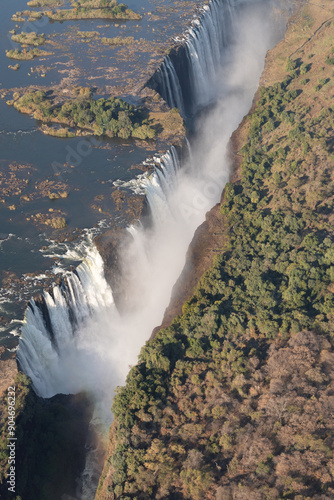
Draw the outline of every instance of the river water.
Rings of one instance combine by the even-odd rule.
[[[135,364],[141,347],[149,337],[154,327],[160,323],[171,294],[172,288],[183,268],[187,250],[196,229],[203,221],[206,213],[220,198],[222,190],[229,177],[231,164],[228,149],[230,137],[249,109],[262,71],[266,52],[282,35],[281,24],[276,24],[271,15],[271,4],[264,2],[245,3],[231,0],[214,0],[225,18],[226,23],[214,23],[209,19],[217,13],[216,9],[205,9],[199,25],[206,27],[203,37],[207,46],[204,52],[198,44],[192,47],[192,52],[197,55],[191,71],[194,76],[212,74],[212,81],[201,79],[201,85],[212,85],[216,90],[216,101],[212,106],[212,92],[206,94],[210,110],[196,121],[196,131],[188,161],[181,163],[173,147],[151,178],[143,180],[153,217],[151,226],[132,225],[128,230],[132,237],[117,258],[124,290],[122,309],[114,305],[113,291],[106,281],[100,256],[94,247],[87,245],[87,258],[62,284],[45,293],[40,301],[30,303],[22,330],[18,357],[21,367],[31,378],[38,395],[50,397],[58,393],[76,393],[86,389],[100,402],[105,403],[106,419],[110,418],[110,405],[113,389],[124,382],[129,366]],[[208,62],[207,54],[216,47],[217,40],[227,40],[219,46],[221,56]],[[190,32],[188,42],[201,34]],[[214,71],[208,64],[219,65]],[[226,34],[224,38],[219,35],[222,30]]]
[[[0,344],[12,349],[17,345],[17,333],[27,300],[45,286],[45,274],[58,274],[60,257],[64,268],[77,264],[70,249],[111,225],[124,225],[128,222],[117,212],[110,196],[113,183],[118,180],[129,181],[142,171],[130,167],[141,164],[148,156],[157,153],[154,142],[143,147],[137,142],[85,138],[63,139],[46,136],[39,131],[36,121],[8,106],[5,101],[9,96],[0,100],[0,186],[7,189],[0,196]],[[131,102],[136,102],[136,95],[129,92],[135,81],[143,77],[143,71],[160,56],[157,50],[170,37],[180,32],[189,15],[189,9],[180,10],[180,2],[154,0],[130,1],[127,5],[143,15],[143,20],[116,23],[104,20],[93,20],[58,22],[51,23],[45,18],[32,23],[16,23],[11,20],[12,15],[27,8],[25,0],[14,0],[10,2],[2,2],[0,22],[0,90],[33,85],[72,85],[93,86],[102,95],[117,91]],[[53,55],[28,61],[19,61],[20,68],[17,72],[7,67],[17,62],[6,57],[5,51],[20,46],[12,41],[9,30],[44,33],[49,43],[39,48],[52,51]],[[78,31],[97,31],[100,37],[131,36],[145,44],[146,50],[138,49],[130,54],[124,48],[103,46],[97,39],[85,44],[77,35]],[[48,226],[36,223],[37,214],[47,215],[51,210],[58,211],[65,216],[68,226],[64,232],[54,231]],[[52,186],[53,182],[69,193],[68,197],[50,201],[47,195],[39,195],[41,186]],[[65,244],[57,245],[58,238],[65,240]],[[173,9],[179,4],[178,15]]]
[[[44,179],[55,177],[71,187],[69,197],[55,202],[66,212],[70,230],[85,229],[73,242],[55,243],[52,235],[41,231],[26,220],[34,210],[48,210],[54,206],[49,199],[36,199],[26,205],[18,198],[16,210],[3,206],[3,234],[11,235],[2,244],[2,269],[20,275],[29,269],[40,273],[52,265],[52,256],[66,255],[68,263],[84,260],[76,272],[68,275],[65,286],[55,287],[51,293],[45,293],[41,304],[31,303],[26,316],[18,357],[22,368],[31,378],[38,394],[47,398],[58,393],[75,393],[85,390],[95,397],[95,425],[108,425],[111,417],[110,406],[115,387],[124,382],[130,365],[135,364],[140,348],[149,337],[152,330],[161,320],[173,286],[183,267],[187,249],[197,227],[205,219],[205,214],[219,199],[230,172],[228,146],[231,135],[250,108],[263,66],[266,52],[282,36],[282,26],[276,26],[271,16],[270,8],[274,2],[243,2],[222,0],[229,21],[225,29],[232,32],[223,46],[213,47],[220,38],[210,31],[222,29],[219,24],[206,20],[205,38],[206,50],[202,51],[201,40],[188,40],[190,57],[195,57],[192,73],[194,79],[201,75],[201,84],[213,87],[204,95],[199,86],[194,94],[205,99],[198,103],[201,107],[210,104],[210,110],[197,121],[189,160],[180,170],[178,159],[173,155],[146,185],[150,205],[154,214],[150,231],[135,224],[128,229],[134,240],[122,257],[128,288],[128,309],[120,314],[115,306],[112,291],[105,280],[101,258],[91,244],[93,234],[112,223],[118,214],[100,214],[89,208],[96,195],[107,195],[113,180],[130,180],[137,172],[130,169],[131,163],[140,163],[150,152],[129,144],[101,141],[92,144],[89,154],[82,154],[81,139],[61,140],[42,136],[36,129],[36,124],[27,117],[20,116],[3,104],[4,158],[4,168],[11,163],[30,165],[23,175],[29,176],[28,190]],[[208,59],[206,55],[214,48],[219,50],[219,67],[210,72],[213,81],[206,81]],[[13,318],[18,316],[14,293],[10,300],[2,304]],[[80,496],[91,500],[96,483],[87,473],[88,492]],[[83,68],[89,59],[82,58],[77,50],[80,79],[84,74]],[[70,165],[60,173],[53,168],[54,162]],[[66,268],[61,260],[53,264],[62,276]],[[150,21],[145,21],[149,40],[154,37]],[[10,346],[9,331],[3,333],[3,342]],[[161,21],[158,37],[165,37],[162,27],[166,25]],[[217,11],[205,8],[207,17]],[[149,3],[142,5],[143,10],[153,7]],[[39,281],[41,287],[46,280],[42,275]],[[95,21],[89,23],[90,29],[94,27]],[[173,25],[171,33],[178,33]],[[211,57],[213,65],[218,61]],[[200,31],[193,35],[200,37]]]

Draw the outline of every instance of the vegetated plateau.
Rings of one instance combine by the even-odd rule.
[[[334,311],[333,182],[333,148],[332,129],[334,124],[332,55],[334,45],[331,3],[316,0],[301,9],[290,25],[284,41],[269,54],[256,104],[233,138],[236,167],[233,181],[227,185],[219,209],[217,229],[224,237],[214,261],[183,308],[183,312],[142,349],[139,362],[129,373],[126,386],[119,389],[113,407],[115,421],[111,428],[109,452],[97,494],[98,499],[206,498],[215,500],[245,498],[255,499],[308,498],[328,500],[334,497],[333,422],[333,315]],[[57,400],[49,415],[43,414],[43,403],[30,400],[29,381],[20,374],[16,381],[18,393],[18,449],[25,450],[22,460],[23,479],[17,490],[24,500],[37,499],[43,481],[41,498],[51,499],[59,477],[58,456],[67,456],[66,464],[74,464],[73,446],[67,449],[68,438],[61,423],[69,416]],[[35,113],[52,112],[48,96],[34,92],[26,103]],[[3,432],[0,440],[2,481],[7,470],[6,436]],[[78,125],[81,110],[73,98],[67,119]],[[80,120],[86,126],[86,112],[91,112],[91,98],[82,96],[88,103]],[[39,421],[39,436],[25,432]],[[71,433],[79,428],[74,420],[67,430]],[[32,460],[42,455],[47,458],[42,462]],[[62,107],[55,104],[56,116]],[[93,123],[100,115],[94,111]]]
[[[85,0],[71,1],[72,9],[65,9],[57,8],[62,6],[63,2],[56,0],[33,0],[26,4],[30,7],[47,7],[51,10],[37,11],[19,11],[13,15],[12,20],[18,22],[24,22],[27,18],[31,21],[42,18],[44,15],[53,21],[61,21],[71,20],[94,19],[125,20],[140,20],[142,17],[122,3],[118,3],[117,0]]]
[[[72,137],[89,133],[98,136],[105,135],[109,137],[118,137],[122,139],[152,139],[158,134],[164,132],[182,136],[184,132],[183,121],[177,109],[158,113],[151,112],[143,107],[136,107],[119,98],[114,97],[94,99],[90,87],[78,87],[73,89],[75,97],[59,102],[57,93],[47,92],[40,90],[32,90],[24,91],[22,95],[16,91],[13,95],[13,100],[7,102],[12,105],[20,112],[33,115],[35,119],[47,124],[56,123],[68,126],[57,128],[43,125],[41,129],[44,133],[61,137]]]
[[[193,294],[183,306],[182,314],[143,347],[137,365],[130,370],[125,387],[120,387],[113,403],[115,419],[110,432],[109,452],[97,492],[96,499],[210,499],[215,500],[247,498],[254,499],[311,498],[328,500],[334,497],[333,422],[334,356],[333,349],[334,333],[333,158],[332,132],[334,124],[332,55],[333,51],[333,20],[330,1],[320,8],[317,2],[302,7],[289,25],[285,40],[269,53],[257,98],[252,110],[233,138],[236,169],[233,181],[225,187],[216,230],[223,234],[223,242],[207,272],[201,278]]]

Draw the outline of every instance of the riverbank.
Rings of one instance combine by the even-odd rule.
[[[96,130],[86,130],[74,134],[66,128],[63,145],[55,146],[57,133],[48,120],[43,125],[17,115],[17,122],[27,124],[27,141],[19,141],[26,131],[1,131],[3,142],[24,158],[24,162],[14,161],[12,149],[4,155],[0,178],[1,200],[6,225],[1,228],[9,233],[1,235],[2,253],[6,252],[10,240],[30,241],[43,235],[31,251],[44,262],[36,263],[37,271],[29,273],[29,253],[24,251],[24,275],[4,259],[5,270],[1,270],[2,312],[7,301],[15,304],[15,328],[7,311],[0,317],[1,325],[11,330],[4,342],[8,349],[1,349],[1,372],[7,374],[0,396],[1,432],[1,496],[7,496],[8,492],[5,475],[9,468],[6,446],[7,388],[14,386],[17,391],[17,404],[15,410],[18,440],[17,447],[17,460],[16,493],[26,499],[45,497],[57,500],[64,494],[74,498],[82,493],[81,477],[87,464],[87,445],[94,448],[96,436],[90,426],[93,411],[92,396],[82,393],[73,396],[60,395],[47,399],[37,397],[27,377],[17,371],[15,356],[18,338],[16,328],[22,327],[23,309],[31,298],[29,282],[36,284],[33,294],[36,304],[42,308],[40,290],[52,292],[55,286],[64,284],[66,274],[86,256],[79,247],[93,245],[90,229],[87,238],[85,227],[95,224],[96,234],[100,231],[99,223],[110,218],[115,226],[125,226],[141,218],[144,207],[144,194],[134,194],[130,189],[113,187],[113,182],[126,183],[135,180],[136,174],[152,171],[160,156],[174,143],[183,144],[184,134],[183,122],[178,112],[169,110],[158,95],[148,89],[135,90],[132,86],[128,108],[138,109],[140,100],[150,105],[146,112],[150,124],[139,122],[131,143],[127,138],[119,137],[109,144],[106,139],[95,140],[90,137]],[[36,101],[52,92],[54,100],[48,110],[63,98],[62,104],[78,97],[82,88],[90,89],[90,79],[97,75],[91,67],[87,77],[89,87],[78,85],[69,88],[69,79],[64,78],[59,85],[47,82],[54,64],[61,64],[60,60],[43,59],[42,66],[32,65],[32,61],[26,62],[28,52],[24,50],[18,81],[24,71],[30,79],[44,78],[43,85],[19,86],[2,85],[1,94],[8,97],[15,92],[22,92],[15,98],[20,99],[30,88]],[[142,61],[144,53],[161,58],[164,51],[159,51],[144,39],[135,41],[127,51],[132,57],[140,52],[134,73],[148,69]],[[104,37],[107,41],[105,53],[123,45],[108,42],[121,39],[127,41],[128,37]],[[104,86],[98,89],[100,99],[110,100],[110,87]],[[119,93],[126,93],[127,76],[125,71],[118,89]],[[137,129],[144,127],[157,133],[155,140]],[[84,220],[81,225],[74,222],[76,209]],[[85,171],[91,172],[91,181],[81,182]],[[111,34],[100,20],[100,34]],[[47,25],[48,44],[56,45]],[[59,257],[59,249],[63,255],[69,254],[69,265]],[[13,221],[17,221],[18,237],[12,233]],[[2,113],[3,117],[13,116],[13,108]],[[40,130],[50,135],[49,142],[44,141]],[[71,145],[64,140],[76,134]],[[71,38],[69,33],[65,50],[70,46]],[[109,73],[103,73],[103,78],[108,81]],[[12,43],[20,43],[21,39],[11,39]],[[64,467],[55,466],[60,459]],[[157,15],[153,22],[158,23],[160,19]],[[144,82],[136,79],[136,86]],[[40,171],[35,165],[40,161]],[[69,71],[75,72],[73,64]],[[97,483],[97,478],[93,479],[93,485]],[[8,255],[15,253],[11,248]],[[94,184],[100,185],[96,191]]]
[[[115,420],[111,429],[108,455],[96,499],[136,497],[143,498],[235,498],[241,495],[253,498],[311,497],[329,499],[334,495],[332,470],[330,394],[333,388],[333,335],[332,254],[333,250],[332,211],[332,149],[330,136],[333,118],[333,89],[331,59],[333,44],[331,3],[315,1],[302,6],[290,20],[285,38],[268,54],[259,92],[251,112],[234,137],[233,157],[238,158],[232,182],[227,184],[219,210],[215,207],[195,238],[184,273],[202,268],[196,261],[196,254],[201,254],[201,245],[210,248],[212,230],[210,220],[220,218],[219,228],[229,228],[222,239],[218,240],[213,263],[194,288],[191,272],[180,298],[174,295],[169,316],[182,307],[182,313],[166,328],[157,332],[141,351],[139,363],[129,372],[126,386],[119,389],[113,405]],[[193,293],[184,305],[183,299]],[[320,411],[322,422],[317,421]]]
[[[12,95],[12,100],[8,100],[7,104],[13,107],[20,112],[32,116],[36,120],[44,124],[40,128],[44,134],[60,137],[70,137],[95,135],[95,137],[104,136],[111,138],[116,137],[121,139],[144,140],[159,140],[162,147],[162,139],[170,144],[181,144],[184,139],[185,131],[183,120],[177,109],[169,110],[161,101],[160,97],[152,91],[150,97],[146,97],[144,106],[140,105],[134,106],[117,97],[101,98],[94,98],[92,88],[76,87],[66,89],[66,95],[62,89],[53,88],[21,90],[15,90]]]
[[[26,9],[26,1],[16,0],[13,4],[4,6],[0,29],[9,35],[3,37],[1,44],[0,67],[2,76],[0,93],[4,98],[1,103],[0,138],[3,154],[1,166],[0,189],[1,260],[0,275],[2,328],[0,343],[14,350],[17,344],[16,327],[10,328],[10,320],[22,319],[27,297],[41,293],[43,286],[42,276],[52,274],[59,263],[58,256],[48,258],[42,257],[47,253],[51,256],[56,242],[73,241],[72,234],[78,235],[77,246],[81,244],[80,236],[86,229],[99,230],[100,226],[117,228],[126,226],[140,217],[143,197],[126,188],[115,187],[113,183],[125,184],[150,169],[152,156],[164,154],[175,141],[179,143],[182,127],[181,118],[170,112],[156,93],[144,87],[147,80],[159,65],[173,41],[190,21],[200,3],[176,2],[172,5],[163,3],[154,7],[145,1],[129,6],[139,12],[142,19],[110,21],[98,19],[57,22],[50,22],[47,17],[30,19],[16,24],[10,19],[15,9],[23,13]],[[13,107],[6,109],[5,100],[11,100],[13,93],[45,92],[56,107],[58,102],[65,104],[79,97],[74,91],[81,88],[90,89],[94,100],[120,98],[132,107],[145,106],[148,124],[140,123],[140,131],[121,126],[129,140],[118,137],[120,129],[110,138],[103,134],[105,127],[92,127],[90,122],[81,127],[66,117],[67,123],[50,123],[48,118],[43,116],[44,122],[19,115]],[[46,45],[37,47],[53,54],[21,62],[18,67],[11,65],[5,51],[31,56],[28,47],[20,47],[33,39]],[[50,2],[50,8],[62,6],[57,2]],[[86,38],[87,33],[95,33],[99,36]],[[69,260],[67,269],[78,262]],[[38,1],[33,7],[40,10]],[[156,137],[150,137],[153,128]],[[100,134],[95,141],[93,133]],[[131,138],[132,132],[140,136]],[[50,245],[50,253],[44,250]]]

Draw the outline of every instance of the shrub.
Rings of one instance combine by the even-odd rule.
[[[304,74],[303,75],[307,73],[310,69],[310,65],[305,63],[303,63],[300,67],[300,74]]]
[[[286,64],[286,71],[292,71],[296,69],[297,67],[297,62],[294,60],[290,58],[288,58]]]
[[[107,135],[110,137],[119,137],[123,139],[128,139],[132,136],[141,139],[151,139],[155,137],[155,130],[149,126],[144,110],[141,108],[137,108],[118,98],[101,99],[95,100],[92,97],[90,88],[82,87],[77,87],[74,92],[78,97],[68,100],[61,105],[56,103],[42,91],[28,91],[20,97],[18,93],[12,103],[16,109],[21,110],[26,113],[34,113],[35,118],[47,122],[60,122],[71,127],[80,127],[90,130],[97,135]],[[54,135],[62,134],[51,127],[52,128],[44,128],[44,132]],[[67,130],[66,137],[72,137],[76,133],[70,132],[65,128],[63,128],[63,133]]]
[[[147,125],[143,125],[133,130],[132,135],[133,137],[143,139],[153,139],[155,136],[155,130]]]

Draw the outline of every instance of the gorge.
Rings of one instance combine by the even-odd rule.
[[[155,173],[138,178],[138,187],[145,190],[152,218],[143,225],[137,224],[128,228],[131,243],[118,254],[121,278],[126,284],[120,307],[114,301],[112,284],[105,279],[102,259],[92,241],[87,248],[87,257],[74,273],[66,275],[62,284],[43,294],[39,301],[31,301],[27,310],[17,357],[21,367],[32,380],[37,394],[47,398],[59,393],[76,393],[86,390],[95,403],[94,420],[109,425],[111,416],[109,410],[116,386],[123,385],[130,365],[135,365],[141,347],[161,320],[173,287],[182,270],[186,253],[196,228],[202,223],[208,210],[220,201],[221,193],[231,174],[231,162],[228,149],[230,137],[249,110],[263,67],[266,52],[283,36],[286,12],[291,8],[288,2],[250,2],[214,1],[205,7],[178,47],[173,49],[147,84],[159,92],[170,106],[179,108],[192,132],[181,156],[175,148],[156,160]],[[112,427],[111,436],[118,432],[118,443],[112,443],[113,472],[104,472],[97,498],[167,498],[200,498],[211,474],[202,464],[204,456],[188,453],[188,466],[183,474],[184,486],[165,484],[162,478],[170,473],[158,471],[159,484],[155,484],[149,472],[139,480],[135,473],[143,464],[154,463],[159,452],[163,464],[169,464],[152,420],[161,418],[161,407],[151,402],[145,409],[134,395],[143,380],[143,402],[150,393],[149,381],[154,378],[154,392],[166,398],[166,381],[173,370],[177,359],[185,352],[185,359],[200,358],[206,354],[205,341],[192,336],[186,341],[181,331],[183,327],[191,332],[191,321],[197,322],[198,308],[187,305],[191,311],[189,324],[175,327],[179,338],[170,340],[176,332],[164,331],[140,354],[140,365],[133,368],[128,378],[128,387],[118,391],[115,406],[116,423]],[[154,446],[144,444],[152,425],[158,450],[154,456]],[[229,186],[225,191],[225,206],[240,194]],[[213,332],[216,312],[212,310],[207,320],[207,329]],[[129,431],[136,425],[139,437],[125,444]],[[234,345],[236,364],[244,364],[241,353]],[[285,14],[273,17],[273,8],[285,7]],[[232,491],[224,489],[221,498],[234,498]],[[189,476],[198,470],[201,486]],[[324,344],[311,352],[328,351],[328,345]],[[209,334],[210,341],[217,348],[218,339]],[[223,417],[215,404],[217,421]],[[256,191],[252,196],[252,203],[259,202]],[[87,494],[81,493],[83,498],[92,498],[92,490]],[[130,456],[134,456],[134,472],[132,472]],[[231,289],[239,287],[236,281],[229,284]],[[192,380],[196,390],[197,378],[194,372]],[[182,445],[175,453],[183,456]],[[130,448],[140,442],[136,452]],[[269,331],[275,326],[268,324],[265,328]],[[310,336],[309,345],[317,343]],[[238,215],[233,229],[237,231]],[[155,467],[145,465],[148,472]],[[140,380],[139,385],[134,380],[135,375]],[[137,375],[145,364],[144,372]],[[204,302],[207,309],[212,305]]]
[[[46,398],[58,393],[78,392],[89,388],[95,392],[102,378],[113,379],[99,358],[101,348],[112,357],[106,361],[112,368],[117,364],[116,359],[121,358],[124,365],[121,375],[114,378],[118,382],[124,379],[128,366],[134,363],[140,348],[152,330],[160,321],[172,287],[183,267],[185,253],[195,229],[203,220],[205,214],[220,197],[222,189],[230,174],[227,147],[230,136],[249,108],[263,65],[265,52],[281,37],[282,27],[270,23],[272,5],[267,2],[244,4],[240,2],[223,2],[220,10],[213,1],[186,35],[186,40],[188,69],[183,62],[184,72],[190,75],[192,111],[210,105],[213,99],[218,103],[213,112],[201,120],[188,159],[181,168],[176,150],[172,148],[161,160],[154,174],[140,181],[145,190],[152,215],[152,222],[149,228],[129,227],[133,241],[122,257],[125,261],[122,267],[130,276],[121,276],[130,284],[127,313],[122,318],[113,304],[112,291],[104,279],[102,260],[92,242],[87,251],[87,258],[74,274],[65,278],[63,285],[45,293],[39,303],[31,302],[27,311],[17,356],[21,366],[32,379],[37,393]],[[168,55],[159,72],[167,77],[157,88],[171,106],[179,99],[180,109],[186,109],[186,104],[181,95],[187,94],[187,86],[183,89],[171,59]],[[85,380],[80,367],[88,368],[86,356],[91,357],[89,380]],[[129,338],[136,345],[133,355],[127,356]],[[103,316],[115,332],[111,333],[104,322]],[[100,340],[92,335],[97,330],[103,336]],[[94,382],[94,369],[101,373]],[[78,360],[79,368],[77,374],[74,360]],[[171,94],[163,95],[167,87]],[[120,346],[120,339],[124,340],[124,347]],[[81,350],[84,357],[80,359]]]

